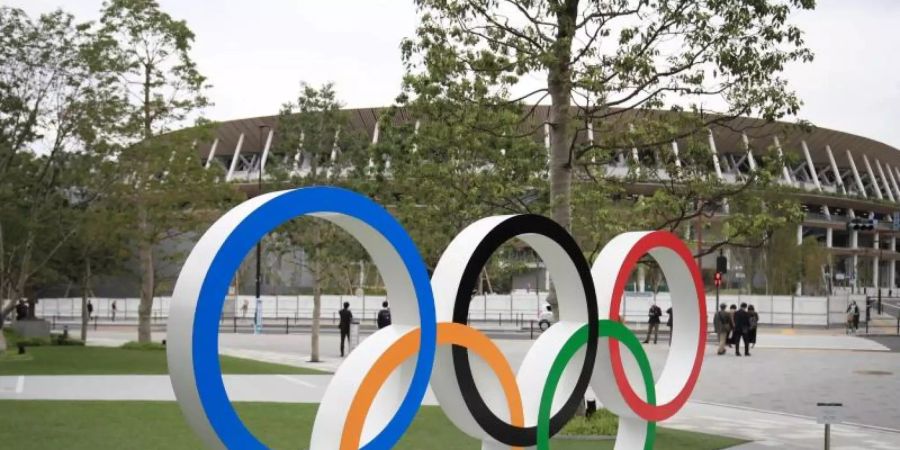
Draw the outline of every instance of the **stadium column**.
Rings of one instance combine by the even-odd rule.
[[[885,169],[895,194],[896,199],[900,202],[900,186],[899,188],[891,166],[885,163]]]
[[[214,158],[218,144],[219,141],[217,137],[213,142],[205,164],[204,166],[207,170],[209,168]]]
[[[852,258],[852,286],[854,293],[858,288],[858,252],[857,254],[858,246],[858,230],[850,230],[850,247],[853,251]],[[851,209],[847,211],[850,218],[854,218],[856,213]]]
[[[274,129],[270,128],[268,133],[264,147],[262,151],[262,155],[260,161],[258,169],[260,171],[259,175],[264,177],[265,173],[265,168],[273,138]]]
[[[816,169],[810,154],[808,146],[804,139],[801,142],[802,149],[804,153],[810,175],[812,178],[817,191],[822,192],[822,188],[818,173]],[[827,205],[823,205],[823,210],[827,218],[830,220],[831,218],[830,210]]]
[[[673,141],[672,144],[672,149],[674,157],[674,161],[676,168],[680,169],[681,167],[681,163],[679,153],[679,149],[677,141]]]
[[[836,178],[836,182],[841,189],[841,193],[846,195],[847,191],[839,168],[837,165],[830,146],[826,145],[826,152],[830,162],[832,170],[834,173]]]
[[[876,195],[879,200],[883,200],[883,195],[877,179],[866,155],[863,153],[863,159],[866,169],[871,185],[874,189]]]
[[[718,154],[713,134],[712,129],[708,129],[708,140],[713,162],[717,177],[720,181],[724,181],[724,179]],[[729,203],[726,198],[723,202],[723,210],[725,214],[729,214],[730,208]],[[702,261],[702,258],[698,258],[698,261]]]
[[[846,152],[848,160],[858,188],[860,193],[864,198],[868,198],[868,195],[866,191],[860,175],[850,150],[847,150]]]
[[[241,133],[238,140],[229,168],[228,172],[226,176],[226,182],[231,181],[238,162],[240,156],[240,152],[243,144],[245,134]]]
[[[747,153],[748,162],[751,172],[755,172],[757,168],[756,162],[751,149],[748,137],[747,137],[746,133],[742,133],[742,139],[745,149]]]
[[[896,200],[893,194],[892,189],[886,176],[879,160],[875,158],[876,168],[880,176],[886,192],[888,197],[892,203]]]
[[[801,224],[797,226],[797,246],[801,245],[803,240],[803,225]],[[802,295],[802,282],[798,281],[796,285],[796,295]]]
[[[793,187],[795,186],[793,180],[791,176],[790,171],[784,163],[784,155],[783,150],[781,146],[780,141],[777,136],[773,137],[775,147],[776,147],[778,157],[782,162],[782,172],[784,181],[786,185]]]
[[[719,180],[723,180],[723,176],[722,172],[715,142],[712,130],[710,129],[708,132],[708,140],[713,162],[717,177]]]
[[[889,271],[888,275],[889,281],[889,286],[888,286],[891,291],[896,287],[896,259],[891,255],[889,262]],[[896,236],[892,236],[890,240],[890,245],[889,249],[892,253],[896,251]],[[893,294],[893,292],[890,293]]]
[[[832,252],[833,246],[833,228],[828,227],[826,230],[825,243],[828,255],[828,269],[827,274],[828,278],[826,281],[826,292],[830,295],[833,289],[834,272],[835,272]]]
[[[877,290],[881,288],[880,278],[880,260],[879,256],[880,238],[880,234],[875,231],[873,243],[873,248],[875,249],[875,253],[873,257],[873,287]]]

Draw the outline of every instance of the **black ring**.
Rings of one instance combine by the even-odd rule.
[[[593,281],[588,264],[571,234],[551,219],[542,216],[529,214],[512,216],[492,229],[477,246],[463,272],[456,296],[453,317],[454,323],[467,324],[472,293],[481,271],[493,253],[505,242],[515,237],[527,234],[537,234],[551,239],[565,251],[575,266],[581,280],[587,302],[588,338],[584,363],[572,395],[550,420],[550,436],[556,435],[574,414],[587,389],[592,375],[598,347],[598,309]],[[520,427],[512,425],[496,416],[484,401],[478,390],[473,377],[466,347],[452,345],[453,365],[463,399],[476,422],[494,439],[506,445],[524,447],[537,445],[537,427]],[[548,365],[552,363],[552,355],[548,360]]]

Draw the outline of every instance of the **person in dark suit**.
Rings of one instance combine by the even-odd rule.
[[[343,302],[343,308],[339,312],[340,347],[341,357],[344,357],[345,353],[345,338],[349,343],[350,328],[353,316],[349,308],[349,302]]]
[[[748,305],[748,313],[750,317],[750,329],[748,339],[751,345],[751,347],[755,347],[756,339],[757,335],[757,331],[759,320],[759,314],[755,310],[754,305]]]
[[[660,318],[662,315],[662,311],[660,307],[654,304],[650,308],[648,314],[648,329],[646,338],[644,344],[649,343],[651,335],[653,333],[653,343],[656,344],[658,339],[658,334],[660,322]]]
[[[741,356],[740,347],[741,340],[743,339],[745,351],[744,353],[746,356],[750,356],[749,347],[750,344],[749,337],[751,322],[751,317],[747,310],[747,303],[741,303],[740,309],[735,312],[734,317],[734,341],[736,356]]]
[[[377,325],[378,329],[381,329],[391,325],[392,321],[388,302],[384,301],[382,304],[382,309],[378,312],[377,317]]]

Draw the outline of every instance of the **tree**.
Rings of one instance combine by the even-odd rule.
[[[0,298],[11,298],[11,304],[0,308],[0,320],[11,311],[16,300],[24,296],[72,234],[70,230],[58,227],[70,186],[63,178],[63,160],[66,153],[93,148],[108,148],[106,143],[119,123],[121,101],[107,67],[98,56],[98,41],[89,24],[77,24],[71,15],[58,10],[31,20],[22,10],[4,7],[0,11]]]
[[[318,88],[303,83],[298,99],[284,105],[279,116],[279,140],[274,152],[271,170],[267,168],[267,173],[276,184],[289,186],[334,185],[352,188],[365,172],[368,142],[364,137],[351,129],[349,119],[338,100],[332,84],[326,84]],[[274,234],[269,247],[278,253],[297,257],[297,262],[311,274],[313,291],[313,311],[310,356],[311,363],[320,361],[321,304],[323,292],[329,284],[341,284],[342,276],[367,257],[361,245],[336,226],[317,218],[305,217],[286,223]]]
[[[474,109],[467,106],[458,99],[481,95],[476,87],[462,86],[453,93],[455,99],[447,101],[423,95],[407,103],[406,115],[416,118],[417,122],[399,122],[395,120],[398,112],[392,108],[386,111],[379,122],[379,142],[373,148],[365,190],[371,192],[396,215],[413,237],[429,268],[434,268],[445,248],[462,228],[483,217],[499,214],[539,213],[546,208],[545,152],[532,136],[521,134],[521,111],[518,107]]]
[[[92,291],[93,282],[96,276],[121,272],[121,268],[131,254],[126,238],[125,212],[127,208],[117,202],[111,193],[116,191],[115,185],[122,182],[116,162],[95,153],[83,152],[67,156],[64,163],[65,184],[69,187],[61,224],[72,234],[52,260],[51,266],[59,278],[77,286],[81,294],[81,340],[86,342],[89,325],[88,299]]]
[[[201,75],[190,55],[194,35],[184,21],[175,20],[152,0],[110,0],[103,4],[99,30],[103,37],[105,57],[114,63],[121,87],[128,99],[127,138],[129,144],[120,155],[121,170],[130,175],[121,187],[119,200],[133,206],[134,213],[129,218],[128,229],[133,231],[132,239],[139,252],[141,287],[139,311],[138,342],[151,341],[150,318],[156,286],[156,247],[162,242],[196,229],[200,225],[208,222],[218,207],[229,199],[228,188],[219,184],[212,174],[204,171],[194,147],[195,142],[209,135],[209,127],[199,127],[182,132],[165,134],[169,129],[197,116],[200,110],[209,104],[204,92],[208,86],[205,77]]]
[[[404,83],[406,97],[422,96],[463,102],[471,108],[491,109],[511,104],[538,104],[549,99],[547,122],[532,121],[532,134],[545,124],[549,129],[549,196],[551,217],[568,230],[572,225],[572,191],[577,169],[606,163],[624,149],[659,149],[677,139],[693,136],[710,126],[743,115],[758,115],[769,121],[797,113],[800,102],[780,74],[787,62],[811,60],[813,54],[804,47],[802,32],[787,21],[792,10],[814,8],[813,0],[734,2],[722,0],[611,0],[607,1],[461,0],[417,0],[421,20],[415,37],[402,43],[403,57],[408,73]],[[665,107],[675,112],[689,111],[693,120],[676,127],[655,127],[655,133],[634,132],[629,122],[635,129],[667,122],[636,111]],[[462,86],[472,86],[484,94],[467,101],[452,94]],[[693,214],[708,214],[710,204],[698,196]],[[722,112],[713,115],[705,114],[710,101]],[[526,108],[522,118],[529,117],[534,108]],[[528,83],[532,78],[544,78],[546,82]],[[604,185],[610,178],[601,176],[596,179]],[[596,134],[600,139],[587,139],[588,134]]]

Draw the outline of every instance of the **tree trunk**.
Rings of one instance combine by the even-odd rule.
[[[575,31],[575,23],[577,16],[577,1],[570,0],[559,6],[556,13],[558,25],[556,39],[553,45],[553,60],[548,66],[548,90],[551,100],[548,123],[550,130],[549,168],[551,211],[551,217],[566,230],[571,230],[571,189],[572,173],[570,124],[571,120],[570,106],[571,102],[572,74],[570,67],[572,42]],[[558,320],[559,316],[558,305],[555,289],[551,284],[547,301],[552,306],[554,318]]]
[[[155,284],[154,275],[153,246],[148,237],[147,228],[148,230],[147,211],[143,205],[139,205],[141,236],[141,240],[139,244],[139,254],[141,274],[141,296],[138,311],[138,342],[143,343],[148,343],[152,341],[151,324],[151,317]]]
[[[87,260],[85,266],[85,271],[83,275],[81,286],[82,299],[81,312],[81,327],[80,338],[82,342],[87,342],[87,332],[89,325],[89,318],[87,303],[88,305],[88,287],[91,274],[90,260]]]
[[[313,281],[313,301],[314,299],[311,338],[310,362],[320,362],[320,331],[321,323],[320,319],[321,313],[321,299],[320,266],[318,261],[313,261],[314,270]]]

